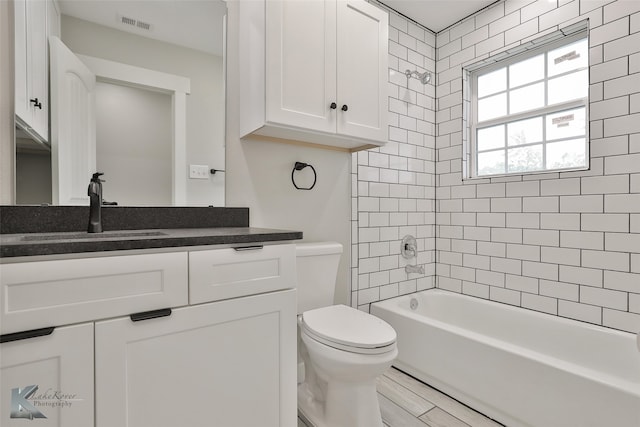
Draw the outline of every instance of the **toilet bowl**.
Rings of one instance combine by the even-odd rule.
[[[301,413],[316,427],[382,427],[382,423],[376,388],[376,378],[387,370],[397,355],[396,334],[392,327],[382,320],[361,311],[342,305],[336,305],[313,310],[303,313],[299,320],[300,337],[306,353],[303,357],[305,365],[305,381],[298,387],[298,406]]]
[[[299,367],[303,364],[303,370],[299,369],[298,410],[314,427],[383,427],[377,396],[376,378],[388,369],[397,355],[396,332],[388,323],[372,315],[345,305],[332,305],[337,270],[342,249],[341,244],[330,242],[306,243],[296,245],[298,280],[298,345]]]

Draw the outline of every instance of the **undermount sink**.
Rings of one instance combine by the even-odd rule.
[[[145,237],[164,236],[168,234],[157,231],[156,232],[150,231],[130,231],[128,232],[114,232],[92,233],[83,232],[75,233],[57,233],[49,234],[29,235],[22,237],[21,241],[41,241],[64,240],[91,239],[119,238],[138,237]]]

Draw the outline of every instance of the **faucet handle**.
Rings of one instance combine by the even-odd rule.
[[[96,182],[104,182],[99,177],[105,174],[101,172],[97,172],[92,175],[91,181]]]
[[[417,242],[416,238],[410,235],[403,236],[401,243],[401,254],[405,259],[409,259],[417,256]]]

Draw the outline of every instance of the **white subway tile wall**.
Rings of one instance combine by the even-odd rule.
[[[352,172],[353,233],[352,306],[368,311],[369,303],[436,286],[447,290],[631,332],[640,332],[640,0],[503,0],[436,34],[390,10],[389,100],[390,112],[389,141],[384,147],[354,154]],[[463,109],[462,68],[584,19],[590,19],[590,170],[540,174],[462,181]],[[407,261],[400,256],[400,239],[410,233],[418,239],[418,257]],[[425,85],[404,75],[405,69],[433,72],[432,84]],[[425,274],[406,274],[404,268],[409,263],[425,266]]]
[[[640,0],[506,1],[491,6],[436,35],[436,192],[436,286],[442,288],[543,312],[632,332],[640,331],[640,157],[640,61]],[[462,118],[451,119],[463,106],[462,68],[588,17],[590,28],[590,143],[591,169],[587,171],[552,173],[479,180],[462,180]],[[490,259],[485,263],[480,256]]]
[[[436,38],[434,33],[389,10],[389,96],[390,122],[388,143],[382,147],[353,154],[352,161],[352,250],[354,261],[352,265],[352,292],[351,305],[368,311],[370,303],[434,287],[435,283],[435,158],[436,154],[435,145],[436,116],[435,111],[435,72]],[[417,238],[417,257],[406,260],[400,254],[401,239],[409,234]],[[405,73],[406,69],[432,73],[432,83],[424,85],[415,78],[407,79]],[[451,107],[443,118],[459,127],[461,112]],[[425,267],[424,274],[404,272],[407,263]],[[449,230],[452,236],[462,237],[462,227]],[[472,57],[472,49],[466,58],[458,54],[459,62]],[[462,43],[458,36],[457,44]]]

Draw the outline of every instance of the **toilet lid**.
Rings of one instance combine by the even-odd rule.
[[[307,311],[302,314],[302,322],[305,329],[324,340],[344,346],[367,349],[386,347],[396,342],[396,332],[387,322],[372,315],[344,305],[336,305]]]

